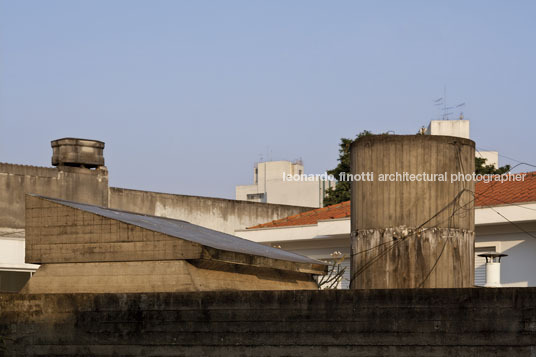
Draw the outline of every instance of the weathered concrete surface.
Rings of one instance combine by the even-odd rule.
[[[474,232],[455,229],[434,228],[404,237],[393,238],[393,230],[360,230],[357,238],[352,240],[352,252],[362,252],[355,256],[353,287],[357,289],[364,288],[378,289],[387,288],[393,289],[406,288],[439,288],[460,287],[473,287],[474,276]],[[468,269],[472,274],[466,273],[464,269]]]
[[[413,135],[370,135],[356,140],[351,147],[351,173],[355,175],[366,174],[367,180],[352,181],[351,218],[352,240],[351,289],[414,288],[421,287],[440,288],[473,287],[474,279],[474,199],[475,181],[451,181],[452,175],[471,175],[474,171],[475,143],[468,139],[445,136]]]
[[[81,167],[90,168],[96,168],[104,165],[105,161],[104,160],[103,152],[105,144],[101,141],[76,138],[63,138],[52,141],[51,145],[53,149],[52,165],[56,166],[60,165]]]
[[[235,230],[300,213],[311,209],[306,207],[247,202],[216,198],[169,194],[108,187],[108,171],[104,168],[92,170],[83,168],[63,166],[56,168],[41,167],[0,163],[0,227],[15,228],[25,228],[24,207],[24,195],[29,193],[134,212],[185,220],[189,222],[234,235]]]
[[[109,207],[116,209],[183,220],[222,232],[234,235],[236,229],[241,229],[307,211],[313,208],[232,200],[217,198],[170,194],[110,187],[109,192]]]
[[[21,292],[26,293],[86,293],[173,292],[182,291],[319,289],[312,274],[323,274],[327,267],[324,263],[269,247],[195,226],[184,229],[186,222],[146,216],[75,203],[32,195],[26,195],[26,262],[43,264],[31,278]],[[158,225],[172,222],[177,225],[171,225],[164,229]],[[225,240],[228,244],[220,245]]]
[[[133,261],[188,259],[201,259],[202,247],[189,241],[177,238],[129,224],[73,208],[39,197],[26,195],[26,262],[33,264]]]
[[[70,138],[63,138],[51,142],[53,150],[52,163],[56,168],[0,163],[0,228],[24,228],[24,194],[35,194],[140,213],[179,219],[234,235],[235,230],[300,213],[313,208],[282,205],[246,202],[215,198],[190,196],[112,188],[108,187],[108,172],[104,165],[104,141]]]
[[[0,163],[0,227],[19,228],[25,228],[25,203],[24,198],[26,193],[40,194],[73,201],[104,206],[108,205],[108,171],[104,168],[93,170],[89,169],[63,166],[58,168],[52,168]]]
[[[426,228],[454,228],[474,231],[474,198],[475,182],[450,182],[450,175],[460,173],[470,174],[474,172],[475,143],[471,140],[456,137],[420,135],[373,135],[363,137],[354,142],[351,147],[351,174],[374,172],[374,181],[352,181],[352,230],[375,229],[404,226],[411,228],[422,226]],[[447,172],[447,181],[380,181],[379,174],[396,174],[405,172],[412,174],[443,174]],[[444,209],[463,190],[456,205],[452,205]],[[463,210],[459,210],[452,216],[458,205],[465,205]]]
[[[222,292],[210,293],[107,294],[0,295],[0,334],[6,343],[4,355],[9,356],[27,355],[172,356],[397,356],[534,356],[536,352],[536,288],[509,288],[495,289],[472,288],[462,289],[295,291]]]
[[[295,272],[200,260],[170,260],[166,261],[142,261],[83,263],[44,264],[33,275],[20,292],[25,294],[46,293],[105,293],[116,292],[127,293],[150,292],[184,292],[207,291],[252,290],[317,290],[318,286],[310,274]]]

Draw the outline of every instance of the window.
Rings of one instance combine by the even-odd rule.
[[[247,200],[262,200],[264,197],[264,193],[256,193],[252,194],[247,194]]]

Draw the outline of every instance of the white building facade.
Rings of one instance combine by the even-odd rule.
[[[425,135],[437,135],[461,137],[463,138],[470,139],[470,121],[461,119],[462,120],[432,120],[424,132]],[[475,156],[486,159],[485,165],[494,165],[496,169],[499,167],[499,155],[497,151],[490,151],[480,150],[476,149]]]
[[[23,229],[2,228],[0,231],[0,291],[15,292],[19,291],[23,286],[31,275],[36,271],[39,265],[25,263],[25,234]]]
[[[239,200],[268,203],[290,205],[308,207],[322,207],[327,188],[335,186],[334,181],[327,180],[326,175],[305,175],[303,163],[300,161],[268,161],[266,162],[260,162],[255,165],[253,175],[254,184],[246,185],[236,186],[236,199]]]
[[[484,286],[486,279],[485,259],[477,255],[485,252],[495,252],[507,254],[501,261],[501,286],[506,287],[519,286],[536,286],[536,202],[516,203],[476,207],[475,213],[475,285]],[[235,231],[236,235],[246,239],[287,250],[321,260],[329,261],[333,259],[333,254],[340,252],[345,258],[341,265],[346,267],[345,275],[339,288],[348,288],[350,280],[350,222],[349,203],[347,209],[348,217],[331,219],[322,219],[310,224],[300,224],[300,220],[296,219],[296,225],[290,225],[248,229]],[[304,217],[313,215],[310,213],[303,213]],[[327,207],[320,210],[330,209]]]

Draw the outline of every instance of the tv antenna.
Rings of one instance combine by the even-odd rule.
[[[439,108],[440,114],[439,119],[442,120],[450,120],[448,116],[454,114],[454,110],[461,108],[467,103],[463,102],[453,106],[449,106],[447,103],[447,90],[446,86],[444,86],[444,90],[443,97],[437,98],[439,99],[434,100],[434,105]],[[463,112],[460,111],[460,113],[459,120],[463,119]]]

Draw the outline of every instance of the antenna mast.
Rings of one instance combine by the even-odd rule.
[[[447,103],[447,88],[445,84],[444,88],[444,92],[443,95],[444,96],[439,98],[434,101],[434,105],[437,106],[440,112],[439,118],[443,120],[450,120],[448,116],[454,113],[451,110],[463,107],[466,103],[465,102],[458,104],[454,106],[448,106]],[[463,112],[460,112],[460,114],[459,118],[463,120]]]

